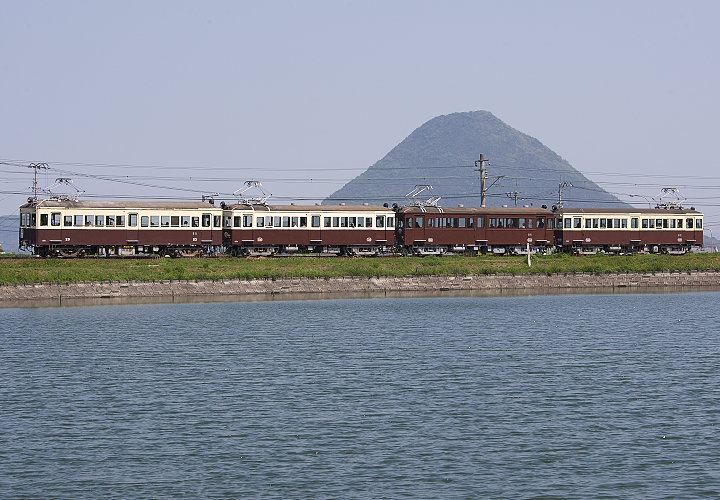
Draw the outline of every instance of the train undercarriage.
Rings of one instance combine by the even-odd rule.
[[[33,254],[43,257],[78,258],[89,256],[106,257],[149,257],[153,256],[166,257],[196,257],[219,254],[219,247],[210,246],[182,245],[106,245],[102,246],[90,245],[77,245],[73,246],[67,245],[36,246],[33,250]]]
[[[691,244],[675,244],[671,245],[665,244],[627,244],[625,245],[575,245],[568,247],[564,247],[563,250],[575,255],[590,255],[603,254],[620,255],[651,254],[682,255],[690,252],[693,247]]]
[[[335,246],[313,245],[271,245],[259,246],[255,245],[241,246],[236,245],[228,248],[227,253],[233,256],[248,257],[273,256],[345,256],[349,257],[358,256],[377,256],[391,254],[393,249],[387,246],[379,245],[339,245]]]

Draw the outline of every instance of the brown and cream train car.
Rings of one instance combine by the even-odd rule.
[[[466,208],[424,207],[413,206],[398,208],[398,243],[405,253],[420,255],[436,255],[450,253],[486,253],[505,254],[548,253],[553,250],[555,235],[555,216],[552,211],[544,208]]]
[[[124,255],[140,255],[153,254],[175,256],[199,255],[215,251],[222,246],[222,209],[205,202],[103,201],[31,200],[20,208],[20,248],[32,248],[35,254],[43,256]]]
[[[291,253],[300,253],[338,255],[377,255],[392,251],[395,243],[395,214],[390,208],[379,206],[341,206],[251,205],[240,204],[224,206],[223,239],[226,247],[232,255],[275,255]]]
[[[660,208],[650,209],[569,208],[557,210],[559,221],[557,235],[557,244],[567,251],[574,253],[666,253],[681,254],[703,245],[703,214],[693,209],[668,209]]]

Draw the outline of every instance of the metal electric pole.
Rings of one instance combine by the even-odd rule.
[[[28,168],[32,168],[34,170],[33,183],[32,188],[33,194],[32,201],[37,202],[39,198],[39,191],[40,191],[38,183],[38,174],[39,170],[48,170],[49,166],[45,163],[33,163],[29,165],[28,164]]]
[[[564,181],[559,184],[558,195],[558,208],[563,208],[563,203],[562,199],[563,189],[569,187],[573,187],[573,186],[570,182]]]
[[[486,207],[487,191],[487,177],[488,179],[487,169],[488,161],[485,154],[480,154],[480,158],[475,162],[475,166],[479,168],[481,180],[481,207]]]

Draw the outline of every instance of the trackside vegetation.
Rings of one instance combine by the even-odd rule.
[[[720,271],[720,254],[700,253],[680,256],[658,255],[611,256],[605,255],[583,256],[579,257],[560,254],[532,257],[532,265],[528,268],[527,257],[483,256],[343,258],[335,257],[234,258],[230,257],[174,259],[167,258],[145,259],[80,259],[0,258],[0,285],[47,283],[61,283],[127,281],[258,279],[275,279],[301,277],[323,278],[361,276],[487,275],[496,274],[614,273],[637,272],[645,273],[668,272]]]

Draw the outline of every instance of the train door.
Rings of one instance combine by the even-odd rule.
[[[126,240],[128,245],[138,244],[140,239],[139,228],[139,218],[137,213],[128,213],[128,219],[126,233]]]
[[[310,225],[308,233],[308,237],[310,246],[314,246],[322,244],[322,232],[321,227],[322,217],[318,214],[310,214]]]

